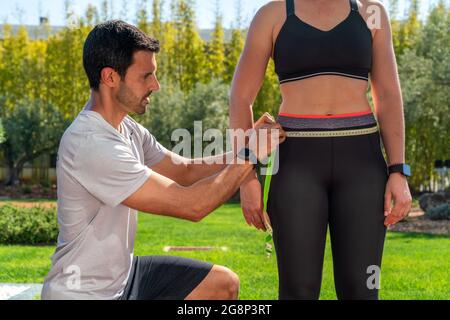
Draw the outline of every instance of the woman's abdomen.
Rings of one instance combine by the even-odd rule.
[[[371,108],[367,98],[367,89],[368,85],[367,81],[332,75],[323,75],[296,81],[285,83],[280,86],[282,101],[279,111],[281,113],[304,115],[314,114],[317,115],[331,115],[345,113],[354,113],[368,110]]]

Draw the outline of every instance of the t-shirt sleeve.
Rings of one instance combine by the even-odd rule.
[[[146,128],[142,127],[143,133],[143,141],[144,161],[145,165],[149,167],[155,165],[162,160],[168,151],[163,145],[156,140],[156,139]]]
[[[118,205],[140,188],[147,180],[150,176],[152,171],[135,157],[129,145],[118,139],[112,140],[105,138],[89,136],[84,145],[80,146],[74,159],[74,178],[90,193],[97,199],[110,207],[114,207]]]

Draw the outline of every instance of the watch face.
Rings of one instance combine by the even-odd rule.
[[[403,172],[406,176],[410,176],[411,174],[410,166],[406,164],[403,164]]]
[[[240,150],[238,154],[240,158],[242,158],[246,160],[248,160],[250,155],[250,149],[246,148],[244,148]]]

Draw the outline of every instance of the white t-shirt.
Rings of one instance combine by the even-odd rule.
[[[58,152],[57,168],[59,237],[56,250],[52,258],[52,266],[45,280],[42,292],[42,299],[115,299],[121,296],[127,282],[132,263],[137,222],[137,211],[120,204],[142,186],[152,173],[149,168],[163,159],[167,151],[145,128],[128,116],[123,119],[120,132],[115,129],[98,113],[84,108],[64,134],[61,140]]]

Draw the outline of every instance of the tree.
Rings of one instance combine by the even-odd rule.
[[[175,143],[171,141],[171,137],[174,130],[181,128],[187,129],[193,136],[194,132],[194,122],[202,120],[203,131],[210,129],[219,129],[224,135],[228,124],[228,104],[229,86],[225,85],[219,80],[216,79],[207,84],[197,83],[193,90],[188,94],[183,93],[178,87],[169,86],[163,82],[161,86],[165,89],[153,95],[151,103],[147,113],[142,116],[134,116],[137,120],[145,126],[166,148],[170,149]]]
[[[419,4],[419,0],[412,0],[409,7],[408,12],[408,17],[397,25],[393,25],[396,27],[395,33],[396,39],[394,48],[397,55],[401,55],[404,50],[414,48],[417,44],[419,40],[421,27],[421,23],[418,17]]]
[[[173,4],[175,39],[175,45],[171,54],[173,54],[175,70],[173,77],[177,83],[184,92],[188,92],[194,87],[196,83],[205,79],[205,57],[203,53],[204,44],[197,30],[195,22],[195,14],[193,8],[193,0],[174,0]]]
[[[151,33],[154,37],[160,41],[162,41],[164,31],[162,19],[162,14],[164,3],[164,1],[158,0],[153,0],[152,5],[152,12],[151,29]]]
[[[253,109],[255,119],[258,119],[264,112],[268,112],[272,114],[277,114],[281,101],[281,97],[279,89],[278,78],[275,72],[275,67],[273,61],[274,60],[270,60],[266,69],[265,78],[263,84],[259,93],[255,101]]]
[[[27,84],[33,79],[26,76],[27,72],[26,66],[31,64],[27,62],[29,58],[29,40],[27,32],[24,27],[20,27],[16,35],[12,35],[12,27],[9,25],[4,25],[4,38],[1,44],[3,50],[2,50],[0,74],[0,93],[5,99],[3,106],[4,108],[11,109],[17,101],[20,101],[24,95],[29,94],[23,89],[29,87]]]
[[[2,120],[0,117],[0,144],[4,142],[6,139],[4,130],[2,122]]]
[[[110,11],[110,6],[107,0],[103,0],[101,4],[101,17],[102,21],[106,21],[110,19],[111,16]]]
[[[450,25],[449,12],[442,2],[432,9],[423,28],[417,45],[412,49],[406,49],[400,57],[399,62],[399,73],[402,85],[406,125],[406,156],[413,165],[414,173],[410,180],[412,186],[416,189],[425,188],[430,190],[430,179],[434,177],[434,160],[441,159],[448,159],[449,155],[450,137],[450,92]]]
[[[232,29],[231,40],[227,47],[226,54],[225,66],[224,81],[226,83],[231,83],[235,71],[236,65],[237,65],[242,51],[244,46],[244,38],[242,32],[242,30],[238,29]]]
[[[98,24],[100,20],[98,11],[96,6],[91,4],[88,4],[85,15],[86,19],[86,23],[88,26],[92,26]]]
[[[141,0],[138,2],[137,9],[137,27],[144,32],[148,34],[150,33],[150,27],[148,14],[147,10],[148,2],[147,0]]]
[[[82,62],[83,44],[90,30],[88,26],[80,26],[77,28],[65,28],[58,34],[51,37],[48,41],[48,45],[47,54],[45,62],[45,73],[42,80],[42,85],[47,91],[45,101],[57,107],[65,119],[74,119],[88,99],[90,94],[89,83],[84,70]]]
[[[185,113],[185,94],[176,86],[170,86],[164,78],[161,82],[162,90],[152,95],[151,102],[147,112],[142,116],[134,116],[137,120],[149,130],[157,139],[161,143],[170,150],[172,146],[171,138],[172,132],[176,129],[180,128],[182,119]]]
[[[219,1],[217,0],[216,1],[215,24],[210,42],[207,47],[207,57],[208,55],[207,64],[207,79],[209,80],[212,78],[222,79],[224,77],[225,67],[224,61],[225,61],[224,34],[224,30],[222,24],[222,17],[220,11]]]
[[[6,182],[7,185],[15,185],[19,183],[19,176],[25,164],[42,155],[48,153],[55,152],[61,137],[69,122],[62,117],[57,108],[50,104],[44,104],[37,100],[27,102],[25,101],[19,104],[11,111],[6,111],[2,103],[0,111],[6,137],[6,141],[0,145],[2,151],[8,168],[9,176]]]
[[[244,33],[242,29],[242,5],[241,0],[236,0],[235,5],[235,21],[231,28],[231,41],[226,46],[226,55],[225,66],[224,83],[231,83],[237,65],[242,51],[244,47]]]

